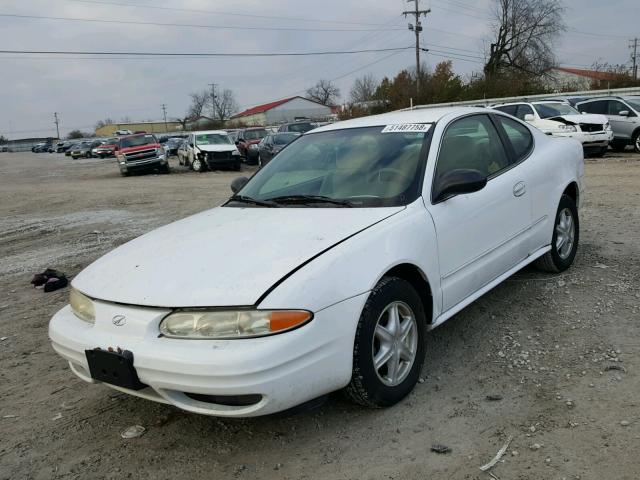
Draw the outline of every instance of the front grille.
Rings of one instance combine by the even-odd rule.
[[[208,159],[211,160],[215,161],[226,160],[231,160],[232,156],[230,151],[226,151],[228,152],[208,152]]]
[[[594,132],[600,132],[604,131],[604,125],[602,124],[598,124],[580,123],[580,127],[583,132],[593,133]]]
[[[153,158],[157,155],[156,149],[150,149],[148,150],[144,150],[125,154],[126,160],[131,161],[144,160],[142,159]]]

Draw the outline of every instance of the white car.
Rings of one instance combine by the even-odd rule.
[[[425,353],[425,334],[534,260],[545,271],[560,272],[572,265],[579,242],[579,208],[584,192],[582,148],[578,142],[555,139],[501,112],[476,108],[442,108],[396,112],[326,125],[300,137],[251,178],[236,179],[231,186],[237,193],[223,205],[157,229],[113,250],[73,278],[70,302],[51,319],[49,333],[54,350],[67,360],[72,371],[86,382],[99,382],[121,391],[197,413],[231,417],[257,416],[289,409],[343,388],[351,399],[366,406],[383,407],[397,403],[412,390],[418,379]]]
[[[222,167],[227,167],[239,171],[241,168],[241,157],[240,153],[235,145],[228,135],[226,131],[216,130],[204,131],[191,132],[188,137],[178,150],[177,152],[179,164],[187,166],[197,172],[205,171],[207,168],[213,170]]]
[[[614,135],[607,117],[599,114],[583,114],[566,102],[558,101],[539,101],[528,103],[524,102],[504,104],[491,107],[509,114],[527,122],[551,136],[572,138],[581,142],[586,155],[602,156],[607,152],[608,146]]]

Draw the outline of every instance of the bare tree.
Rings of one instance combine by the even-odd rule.
[[[191,102],[190,106],[188,107],[187,114],[188,117],[197,117],[202,116],[204,112],[206,107],[211,104],[211,94],[208,90],[203,90],[198,92],[193,92],[190,94]]]
[[[315,101],[324,105],[335,105],[340,97],[340,90],[331,80],[320,80],[312,87],[306,90],[306,95],[308,99]]]
[[[350,91],[350,98],[353,103],[361,103],[370,101],[374,99],[375,93],[379,83],[370,72],[362,77],[356,79]]]
[[[101,128],[107,125],[110,125],[114,123],[114,121],[110,118],[106,118],[102,120],[100,120],[98,121],[95,126],[95,129]]]
[[[224,89],[220,94],[216,95],[215,108],[213,118],[222,122],[228,119],[234,113],[238,111],[239,107],[233,91],[229,89]]]
[[[490,76],[506,70],[513,69],[536,75],[540,75],[555,64],[555,57],[551,45],[566,28],[563,18],[564,8],[559,0],[495,0],[495,23],[493,27],[495,37],[490,50],[489,58],[485,66],[485,73]]]

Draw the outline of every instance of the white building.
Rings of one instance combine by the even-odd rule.
[[[322,121],[330,118],[333,112],[332,107],[324,105],[302,97],[296,96],[250,108],[231,117],[231,121],[241,122],[246,125],[251,126],[262,126],[293,122],[299,119],[309,119],[318,121]]]
[[[547,86],[557,92],[571,90],[581,91],[582,90],[588,90],[594,88],[609,88],[606,82],[616,79],[616,75],[608,72],[604,72],[574,68],[560,67],[554,67],[545,72],[545,82]]]

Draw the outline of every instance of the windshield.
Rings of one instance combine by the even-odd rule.
[[[286,145],[293,141],[295,139],[299,137],[301,135],[298,133],[282,133],[273,136],[273,143],[276,145]]]
[[[209,134],[199,134],[195,136],[196,144],[199,145],[227,145],[231,143],[231,142],[227,135],[223,134],[215,134],[211,133]]]
[[[314,127],[309,123],[295,123],[297,124],[292,124],[288,126],[288,130],[291,132],[295,132],[304,133],[309,131],[313,129]]]
[[[248,130],[244,132],[244,139],[249,141],[254,140],[258,140],[263,138],[267,135],[267,131],[263,129],[257,129],[255,130]]]
[[[318,196],[347,201],[354,207],[368,207],[404,205],[417,198],[422,169],[421,154],[425,138],[430,132],[396,132],[382,133],[384,126],[338,130],[304,135],[281,152],[270,162],[257,172],[240,192],[241,196],[263,201],[292,196]],[[311,202],[297,206],[319,206]]]
[[[127,137],[121,139],[121,148],[137,147],[149,144],[153,144],[158,143],[153,135],[139,135],[141,136]]]
[[[580,115],[579,111],[569,105],[560,103],[550,103],[546,104],[534,104],[534,106],[539,115],[543,119],[565,115]]]
[[[638,112],[640,112],[640,98],[636,99],[632,99],[626,98],[626,102]]]

